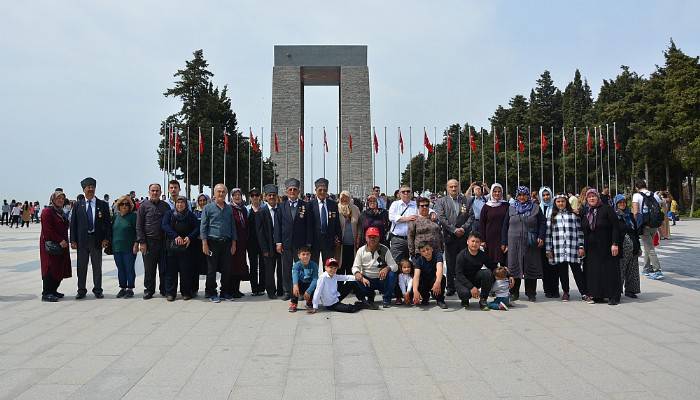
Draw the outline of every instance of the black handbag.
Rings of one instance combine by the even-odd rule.
[[[45,249],[49,255],[62,255],[65,253],[65,249],[57,242],[53,241],[49,241],[47,240],[44,245]]]
[[[185,245],[177,245],[175,239],[173,239],[167,241],[167,252],[170,254],[177,254],[185,252],[187,250],[187,246]]]

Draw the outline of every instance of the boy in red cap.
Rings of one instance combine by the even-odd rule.
[[[351,313],[358,311],[356,306],[343,303],[339,301],[338,281],[356,281],[353,275],[340,275],[336,274],[339,264],[337,260],[333,258],[329,258],[325,263],[325,271],[318,279],[316,289],[313,296],[313,308],[306,311],[310,313],[315,313],[321,303],[327,310],[340,312]]]

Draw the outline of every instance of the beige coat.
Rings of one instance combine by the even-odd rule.
[[[360,239],[360,228],[359,224],[360,212],[358,207],[351,203],[349,206],[352,212],[351,217],[349,221],[352,227],[352,231],[354,239],[354,248],[353,253],[356,252],[359,247]],[[341,243],[342,241],[342,235],[345,231],[345,224],[349,222],[346,217],[342,213],[338,212],[341,234]],[[342,261],[342,244],[341,246],[337,246],[336,251],[337,259]]]

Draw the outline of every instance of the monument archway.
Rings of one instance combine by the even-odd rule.
[[[353,45],[287,45],[274,47],[274,59],[272,93],[271,149],[275,148],[275,132],[278,139],[279,152],[272,151],[271,156],[276,165],[276,170],[280,184],[290,177],[300,179],[303,188],[304,164],[304,157],[299,145],[299,132],[303,131],[304,113],[304,86],[339,86],[338,108],[339,112],[338,148],[330,150],[329,154],[338,158],[338,187],[344,190],[348,190],[355,196],[363,196],[372,185],[371,134],[369,80],[367,62],[367,46]],[[351,154],[349,150],[349,139],[352,134],[353,149]],[[327,130],[328,135],[335,135],[335,127]]]

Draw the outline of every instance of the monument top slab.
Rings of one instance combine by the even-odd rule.
[[[330,67],[328,66],[367,66],[367,45],[276,45],[274,48],[274,66]]]

